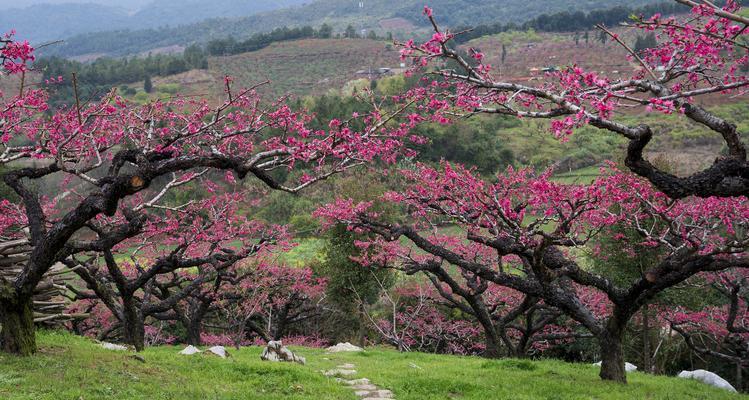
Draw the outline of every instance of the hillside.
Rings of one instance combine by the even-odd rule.
[[[628,61],[626,51],[619,44],[608,42],[604,44],[599,41],[597,31],[590,31],[586,41],[583,33],[578,34],[521,32],[510,32],[474,39],[461,47],[465,49],[472,48],[481,50],[486,54],[487,62],[498,69],[503,79],[516,82],[532,82],[544,78],[543,68],[559,68],[570,65],[578,65],[587,70],[604,73],[608,76],[619,77],[631,76],[638,66]],[[618,30],[617,32],[625,42],[634,42],[633,32]],[[504,63],[502,59],[503,45],[506,51]],[[574,42],[577,34],[578,42]]]
[[[69,57],[92,53],[116,55],[136,54],[156,48],[193,43],[203,43],[209,40],[231,36],[239,38],[285,26],[291,27],[307,25],[318,26],[326,22],[340,32],[349,24],[358,30],[375,30],[382,33],[389,31],[399,37],[412,36],[419,31],[413,27],[426,27],[426,21],[422,15],[424,2],[419,0],[368,0],[363,2],[364,7],[360,8],[358,1],[338,0],[319,0],[296,7],[291,7],[239,18],[211,19],[196,23],[182,22],[181,26],[163,27],[158,29],[138,30],[137,25],[131,26],[127,30],[78,35],[67,39],[65,44],[44,50],[45,54]],[[431,3],[443,24],[450,26],[513,22],[518,24],[544,13],[602,9],[620,5],[616,0],[588,0],[571,2],[563,0],[491,0],[479,2],[468,0],[436,0]],[[633,6],[656,3],[660,0],[633,0],[626,5]],[[112,29],[121,29],[117,25]]]
[[[287,94],[299,97],[325,94],[331,91],[338,93],[351,81],[379,77],[376,73],[369,74],[370,68],[374,71],[382,67],[388,67],[397,72],[401,61],[397,50],[386,42],[366,39],[307,39],[276,43],[262,50],[230,56],[209,57],[207,70],[194,70],[170,76],[153,78],[155,92],[151,97],[176,95],[191,96],[207,96],[217,102],[223,100],[224,77],[228,75],[233,78],[235,88],[250,87],[267,80],[269,82],[258,90],[266,100],[274,100]],[[147,98],[142,91],[143,81],[125,85],[140,92],[135,99],[141,101]],[[7,83],[11,87],[17,87]]]
[[[697,400],[749,399],[749,396],[737,395],[693,381],[635,373],[629,373],[630,384],[626,386],[601,381],[597,375],[597,368],[587,364],[570,364],[558,361],[501,360],[495,361],[471,357],[442,356],[416,353],[400,353],[385,349],[369,349],[363,353],[346,353],[326,354],[322,349],[294,348],[297,352],[307,358],[307,365],[266,363],[260,360],[261,347],[245,347],[239,350],[228,349],[232,357],[225,359],[203,355],[185,356],[177,354],[181,347],[166,346],[149,348],[141,354],[146,362],[137,361],[127,352],[105,350],[88,340],[68,334],[46,332],[39,335],[40,353],[32,358],[19,358],[0,355],[4,367],[0,375],[0,396],[7,400],[34,399],[183,399],[356,399],[354,391],[319,372],[347,363],[353,364],[358,371],[352,378],[366,377],[379,387],[391,390],[398,400],[455,399],[664,399]]]
[[[326,93],[330,89],[340,89],[349,81],[361,78],[367,78],[368,74],[357,74],[357,71],[375,69],[382,67],[396,68],[400,65],[399,53],[385,42],[359,39],[335,39],[327,40],[310,39],[297,41],[278,43],[259,51],[232,56],[211,58],[209,62],[209,69],[222,77],[226,75],[232,76],[239,87],[245,87],[267,80],[271,81],[270,85],[260,92],[275,97],[288,93],[299,95],[318,95]]]

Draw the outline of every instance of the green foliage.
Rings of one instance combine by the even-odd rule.
[[[261,347],[246,347],[239,350],[228,349],[232,356],[227,360],[203,355],[185,356],[177,354],[183,347],[169,346],[148,348],[141,354],[147,361],[142,363],[132,358],[130,353],[106,350],[87,339],[61,333],[41,332],[39,336],[40,352],[33,357],[21,358],[0,354],[3,370],[0,374],[0,397],[10,400],[33,399],[47,400],[68,399],[211,399],[217,400],[240,399],[255,400],[356,399],[353,390],[319,373],[345,363],[354,363],[358,372],[353,378],[366,377],[378,386],[392,390],[398,400],[452,399],[470,400],[499,399],[590,399],[613,400],[645,399],[654,400],[745,400],[748,396],[735,394],[694,381],[634,372],[628,375],[629,385],[601,381],[596,367],[585,364],[573,364],[556,361],[507,360],[489,361],[479,358],[396,352],[380,348],[369,348],[366,352],[326,354],[324,349],[292,348],[296,352],[306,357],[308,364],[304,366],[292,363],[268,363],[260,360]]]
[[[293,28],[283,27],[275,29],[267,33],[260,33],[253,35],[247,39],[242,41],[238,41],[232,36],[225,39],[217,39],[209,41],[205,46],[208,54],[215,56],[223,56],[255,51],[265,48],[274,43],[286,41],[317,37],[318,38],[329,38],[332,33],[332,28],[328,25],[323,25],[319,31],[315,31],[311,26],[304,26],[300,28]]]
[[[150,76],[146,76],[144,80],[144,83],[143,88],[146,93],[152,93],[153,89],[153,85]]]
[[[437,125],[431,125],[419,128],[417,132],[432,140],[421,150],[420,157],[423,161],[438,162],[442,159],[475,167],[483,174],[490,175],[503,170],[515,163],[515,158],[512,150],[507,147],[502,132],[505,129],[519,126],[520,122],[516,119],[508,118],[477,118],[445,126]]]
[[[337,311],[325,320],[334,320],[334,326],[329,335],[337,340],[349,340],[356,335],[356,342],[361,342],[369,323],[361,313],[363,307],[367,307],[376,303],[382,291],[391,288],[396,280],[396,275],[392,270],[380,268],[376,266],[363,266],[353,259],[362,255],[362,250],[356,245],[357,241],[366,238],[339,224],[326,232],[324,246],[321,252],[322,258],[320,262],[312,265],[313,271],[327,280],[326,297]],[[386,190],[386,186],[378,181],[379,177],[362,174],[338,180],[335,184],[337,197],[350,198],[356,201],[372,200],[377,198]],[[395,220],[396,209],[376,203],[373,208],[387,220]],[[393,188],[392,184],[387,187]]]
[[[138,57],[117,59],[109,58],[100,58],[90,63],[83,63],[57,57],[41,58],[35,62],[35,68],[43,72],[42,79],[57,82],[60,77],[64,80],[60,83],[55,83],[49,87],[51,94],[50,103],[54,106],[73,103],[74,95],[71,76],[76,73],[81,99],[94,99],[102,97],[114,87],[121,84],[144,81],[144,90],[148,86],[145,81],[150,81],[155,76],[165,76],[177,74],[193,69],[207,68],[207,54],[198,47],[191,46],[183,54],[173,55],[149,55],[145,57]],[[145,91],[150,93],[150,88]]]
[[[356,38],[359,36],[358,35],[355,29],[352,25],[348,25],[345,30],[344,33],[344,37],[349,38]]]
[[[554,10],[555,1],[547,2],[551,7],[543,10],[539,10],[524,22],[520,18],[504,21],[482,24],[474,27],[471,31],[459,36],[455,40],[460,43],[484,36],[510,31],[533,29],[542,32],[575,32],[584,31],[582,37],[588,44],[590,38],[588,30],[593,28],[598,23],[613,26],[630,20],[630,15],[652,15],[656,13],[660,13],[665,15],[683,12],[683,7],[673,2],[664,1],[653,4],[653,2],[628,2],[625,7],[615,2],[608,4],[609,8],[602,8],[603,4],[587,4],[579,9]],[[576,35],[576,43],[581,38]]]
[[[179,93],[181,89],[180,85],[176,83],[171,83],[167,84],[160,84],[156,89],[157,92],[167,94],[173,95]]]
[[[294,216],[308,214],[314,210],[315,206],[309,198],[296,196],[282,191],[275,191],[268,194],[265,199],[262,206],[256,215],[268,222],[281,225],[289,224]]]
[[[330,38],[332,37],[333,29],[331,26],[326,23],[324,23],[319,29],[317,33],[317,37],[325,39]]]
[[[365,78],[358,79],[347,82],[341,90],[342,95],[349,97],[354,95],[358,93],[360,94],[364,90],[372,86],[369,80]]]
[[[504,32],[499,33],[492,36],[502,43],[503,48],[508,45],[521,41],[526,42],[540,42],[543,38],[532,28],[528,28],[530,29],[519,31],[521,30],[512,30]]]
[[[348,231],[345,226],[339,225],[329,231],[326,236],[327,241],[323,251],[324,257],[322,262],[314,267],[315,273],[327,279],[327,290],[328,298],[338,307],[347,311],[355,311],[357,306],[360,301],[370,305],[376,302],[382,290],[390,287],[394,284],[395,276],[391,271],[377,268],[376,266],[363,266],[351,259],[361,255],[360,250],[355,244],[356,240],[361,240],[354,232]]]

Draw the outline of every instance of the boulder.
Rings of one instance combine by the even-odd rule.
[[[738,392],[729,382],[722,378],[718,375],[712,372],[700,369],[692,371],[681,371],[678,375],[679,378],[690,379],[694,379],[706,384],[733,392]]]
[[[358,352],[363,351],[363,349],[359,347],[346,342],[347,343],[340,343],[334,346],[329,347],[328,346],[327,351],[332,353],[343,352]]]
[[[261,360],[275,362],[296,362],[303,365],[306,365],[306,359],[295,354],[283,345],[281,341],[270,341],[261,355]]]
[[[226,358],[231,356],[230,355],[226,350],[224,346],[213,346],[207,350],[207,353],[209,353],[213,354],[222,358]]]
[[[201,351],[199,349],[192,345],[190,345],[186,347],[186,348],[179,352],[179,354],[186,355],[192,355],[194,354],[201,353]]]
[[[637,370],[639,368],[633,364],[626,362],[625,365],[625,371],[628,372],[632,372]],[[602,364],[602,362],[596,362],[598,363],[595,363],[593,364],[600,367]]]

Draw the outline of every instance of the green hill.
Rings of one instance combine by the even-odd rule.
[[[181,347],[152,347],[140,354],[146,362],[137,361],[130,352],[105,350],[89,340],[64,333],[45,332],[39,335],[40,352],[33,357],[21,358],[5,355],[0,356],[0,397],[10,400],[31,399],[181,399],[349,399],[357,399],[353,391],[319,372],[346,363],[354,364],[358,372],[353,378],[365,377],[378,387],[391,390],[397,400],[456,399],[649,399],[710,400],[749,399],[693,381],[635,373],[629,373],[629,384],[625,386],[601,381],[596,367],[585,364],[571,364],[558,361],[500,360],[495,361],[472,357],[443,356],[415,353],[401,353],[379,348],[360,353],[325,354],[322,349],[294,348],[296,352],[307,358],[307,365],[270,363],[259,360],[261,347],[246,347],[239,350],[228,349],[232,357],[225,359],[204,355],[184,356],[177,354]]]

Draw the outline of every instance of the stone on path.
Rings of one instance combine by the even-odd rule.
[[[356,370],[346,369],[333,369],[324,372],[324,375],[329,377],[336,376],[349,376],[354,375],[358,372]]]
[[[347,342],[343,343],[339,343],[334,346],[329,347],[325,350],[332,353],[343,352],[358,352],[363,351],[363,349],[357,346],[351,344]]]
[[[352,389],[359,391],[374,391],[378,390],[377,386],[370,384],[361,384],[357,385],[352,385]]]
[[[226,358],[230,356],[228,352],[226,350],[224,346],[213,346],[206,351],[222,358]]]
[[[338,378],[336,378],[336,381],[343,383],[350,386],[363,385],[365,385],[370,384],[370,380],[366,378],[364,378],[349,380]]]
[[[367,397],[386,398],[390,398],[394,395],[391,391],[387,390],[375,390],[371,391],[356,391],[355,394],[359,397]]]
[[[191,355],[199,353],[201,353],[201,350],[192,345],[190,345],[186,347],[186,348],[179,352],[179,354],[186,355]]]
[[[682,371],[678,374],[678,378],[691,379],[697,380],[705,384],[733,392],[737,392],[735,388],[727,381],[718,375],[712,372],[700,369],[692,371]]]
[[[337,382],[347,385],[354,391],[355,395],[363,400],[394,400],[394,396],[391,391],[378,388],[377,386],[371,383],[369,379],[365,378],[347,380],[349,379],[336,378]],[[356,373],[355,366],[354,364],[343,364],[334,369],[322,372],[327,376],[348,375],[352,375]]]
[[[287,348],[283,346],[281,341],[269,341],[260,358],[265,361],[280,362],[296,362],[303,365],[306,365],[306,359],[295,354]]]

